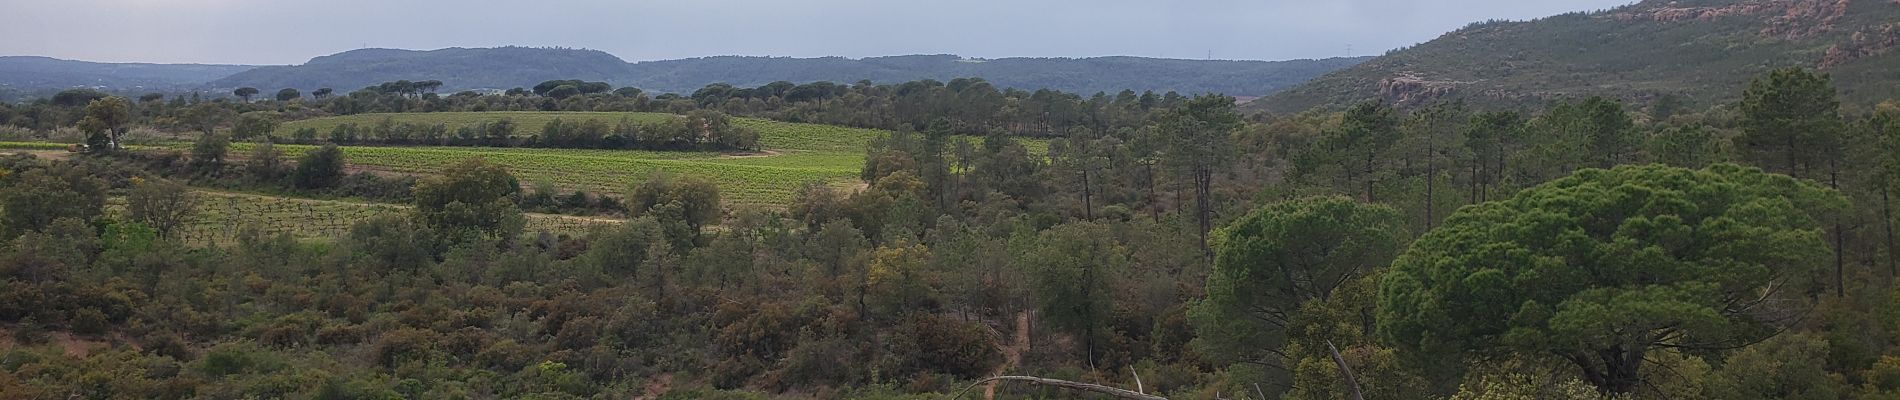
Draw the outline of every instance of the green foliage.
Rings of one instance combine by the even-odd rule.
[[[1321,197],[1274,203],[1254,211],[1218,231],[1215,264],[1206,284],[1207,297],[1195,305],[1191,314],[1201,351],[1211,359],[1232,363],[1242,361],[1264,362],[1279,353],[1288,336],[1306,333],[1288,331],[1308,302],[1328,300],[1338,287],[1388,264],[1400,249],[1404,234],[1397,211],[1387,207],[1361,204],[1342,197]]]
[[[997,340],[988,329],[978,322],[960,320],[944,315],[921,313],[913,315],[898,326],[890,343],[897,354],[910,356],[902,360],[892,360],[879,366],[879,372],[898,377],[907,377],[926,372],[944,373],[963,379],[973,379],[987,376],[1002,360],[1002,355],[992,343]]]
[[[1457,393],[1449,398],[1453,400],[1603,400],[1603,395],[1584,382],[1573,379],[1553,382],[1534,376],[1523,374],[1506,374],[1499,376],[1489,376],[1475,382],[1471,382],[1461,385]]]
[[[1017,249],[1031,280],[1029,287],[1042,306],[1041,311],[1052,327],[1080,337],[1085,343],[1088,358],[1093,362],[1095,349],[1112,309],[1114,294],[1122,283],[1120,276],[1128,266],[1128,249],[1115,241],[1109,231],[1109,226],[1101,223],[1079,222],[1054,227],[1038,235],[1032,248]]]
[[[1304,176],[1321,175],[1321,171],[1331,171],[1338,176],[1334,183],[1339,190],[1345,192],[1357,191],[1363,185],[1365,199],[1369,202],[1378,200],[1372,185],[1386,162],[1387,152],[1398,142],[1400,135],[1398,128],[1399,120],[1393,109],[1379,103],[1365,103],[1353,107],[1345,112],[1338,127],[1323,133],[1317,148],[1296,161],[1299,173]]]
[[[1829,76],[1799,68],[1778,69],[1752,81],[1744,93],[1738,108],[1741,112],[1740,124],[1743,132],[1739,144],[1758,165],[1770,166],[1773,171],[1801,177],[1810,176],[1802,172],[1823,170],[1838,162],[1844,132],[1839,113],[1840,105]]]
[[[126,198],[126,210],[128,218],[155,229],[160,236],[171,237],[186,225],[190,224],[198,211],[198,199],[190,193],[189,188],[180,183],[160,179],[137,181]]]
[[[120,149],[122,145],[123,136],[130,128],[133,118],[129,103],[125,98],[113,96],[94,100],[87,104],[83,118],[76,124],[81,130],[89,134],[88,143],[89,151],[102,152]]]
[[[440,251],[436,245],[441,240],[429,226],[418,224],[414,219],[395,214],[390,214],[370,218],[356,223],[351,226],[343,243],[380,267],[413,270],[422,268],[435,261]]]
[[[1425,235],[1397,260],[1380,287],[1378,329],[1387,340],[1421,357],[1451,357],[1461,354],[1551,354],[1577,361],[1585,380],[1607,392],[1626,393],[1635,389],[1645,352],[1660,346],[1717,347],[1742,343],[1771,334],[1779,321],[1760,312],[1742,312],[1800,298],[1813,288],[1809,279],[1831,252],[1817,228],[1817,214],[1844,207],[1843,198],[1829,190],[1782,176],[1731,165],[1718,165],[1700,171],[1648,165],[1584,171],[1519,193],[1510,199],[1461,209],[1441,228]]]
[[[232,137],[239,140],[247,140],[261,136],[270,136],[280,125],[278,113],[266,111],[256,111],[240,114],[231,130]]]
[[[1704,126],[1674,126],[1665,128],[1654,134],[1650,140],[1648,153],[1654,155],[1656,162],[1678,167],[1691,168],[1700,168],[1717,163],[1734,161],[1728,154],[1728,149],[1723,146],[1724,141],[1715,130]]]
[[[109,94],[94,89],[86,88],[81,89],[69,89],[63,90],[57,93],[50,99],[53,104],[68,107],[75,107],[84,106],[94,101],[109,97]]]
[[[6,177],[0,189],[0,234],[10,239],[26,232],[44,230],[58,220],[67,218],[88,222],[102,214],[105,202],[106,184],[84,171],[69,165],[61,165],[48,168],[31,170]]]
[[[261,91],[253,87],[241,87],[233,90],[232,94],[241,98],[243,101],[248,102],[251,100],[251,96],[257,95]]]
[[[1806,334],[1792,333],[1780,335],[1739,351],[1727,358],[1722,367],[1711,375],[1706,398],[1837,399],[1841,398],[1848,390],[1841,377],[1826,370],[1828,341]]]
[[[334,186],[342,178],[344,163],[342,151],[334,145],[326,145],[314,151],[310,151],[299,158],[294,175],[294,181],[297,187],[305,189],[320,189]]]
[[[597,271],[611,277],[630,278],[641,281],[657,284],[664,276],[652,269],[661,268],[652,261],[669,253],[670,247],[658,222],[650,218],[636,218],[598,233],[583,258]]]
[[[521,230],[521,216],[512,199],[520,190],[520,183],[505,167],[489,163],[479,158],[473,158],[449,167],[440,175],[420,180],[413,189],[418,215],[423,224],[457,243],[462,243],[477,237],[510,238]]]
[[[244,167],[250,175],[266,181],[274,181],[286,174],[286,167],[283,161],[284,154],[276,149],[274,144],[267,140],[254,145],[245,161]],[[194,160],[197,153],[195,145],[194,150]],[[200,139],[201,142],[208,139]]]
[[[699,239],[703,227],[718,221],[724,214],[719,187],[708,180],[694,176],[677,177],[669,174],[659,173],[650,176],[644,181],[632,187],[626,201],[626,207],[635,216],[652,215],[660,224],[680,224],[686,228],[686,235],[669,235],[682,249]]]
[[[226,156],[229,150],[229,138],[223,135],[215,134],[203,134],[193,143],[190,154],[192,163],[200,168],[212,171],[216,171],[222,168],[226,160]],[[277,162],[272,159],[263,162]]]

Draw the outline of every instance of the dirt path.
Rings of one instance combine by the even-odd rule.
[[[753,152],[733,153],[727,153],[721,154],[722,158],[757,158],[778,156],[784,154],[777,150],[767,149]]]
[[[52,160],[65,160],[70,158],[74,153],[63,150],[37,150],[15,149],[0,149],[0,154],[17,154],[32,155],[38,158]]]
[[[1015,318],[1015,327],[1012,342],[1002,348],[1005,362],[992,371],[991,376],[999,376],[1020,365],[1023,354],[1028,351],[1030,340],[1030,315],[1028,311],[1020,311]],[[991,382],[985,389],[985,399],[994,400],[997,382]]]

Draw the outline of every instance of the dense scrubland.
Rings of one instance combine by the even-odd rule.
[[[0,111],[18,139],[84,139],[85,145],[19,144],[0,175],[0,394],[10,398],[805,398],[1088,397],[1056,386],[971,384],[996,375],[1038,376],[1178,398],[1409,399],[1781,398],[1878,399],[1900,394],[1900,336],[1892,190],[1900,174],[1900,105],[1844,114],[1826,74],[1783,68],[1734,89],[1741,100],[1705,111],[1630,106],[1611,98],[1580,98],[1521,114],[1444,101],[1399,108],[1375,102],[1289,115],[1240,115],[1232,97],[996,91],[977,79],[883,86],[783,85],[744,89],[715,85],[691,96],[660,97],[565,80],[513,93],[434,95],[423,85],[396,82],[339,96],[261,100],[130,99],[73,93]],[[638,142],[647,125],[697,119],[757,133],[756,149],[601,146],[617,134]],[[450,132],[506,121],[518,126],[487,145],[419,141],[401,129]],[[305,220],[303,210],[373,207],[379,211]],[[549,142],[571,122],[592,133]],[[326,134],[350,123],[362,128],[354,138]],[[232,233],[204,240],[207,220]],[[686,123],[702,140],[721,130]]]

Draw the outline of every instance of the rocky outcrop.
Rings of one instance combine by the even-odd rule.
[[[1760,0],[1718,7],[1676,7],[1674,2],[1664,6],[1614,13],[1607,17],[1626,22],[1647,21],[1666,23],[1677,23],[1713,20],[1732,17],[1751,17],[1764,18],[1767,25],[1760,33],[1765,36],[1791,40],[1812,37],[1832,30],[1836,21],[1845,15],[1850,0]]]
[[[1425,79],[1419,73],[1411,71],[1403,71],[1394,76],[1383,79],[1379,84],[1379,94],[1388,104],[1411,104],[1420,103],[1452,94],[1462,82],[1450,81],[1438,81]]]
[[[1837,21],[1846,15],[1849,0],[1809,0],[1791,2],[1782,14],[1769,18],[1770,26],[1761,32],[1767,36],[1792,40],[1813,37],[1833,30]]]
[[[1830,68],[1860,59],[1881,55],[1900,47],[1900,22],[1855,32],[1847,43],[1837,44],[1829,48],[1818,65],[1822,69]]]

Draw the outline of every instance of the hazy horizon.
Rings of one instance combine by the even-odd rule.
[[[301,64],[314,57],[365,48],[428,50],[452,47],[564,47],[600,50],[632,62],[730,55],[803,58],[835,56],[853,58],[922,54],[954,54],[973,58],[1127,56],[1182,59],[1281,60],[1377,55],[1387,50],[1419,43],[1478,20],[1529,19],[1576,11],[1598,10],[1631,3],[1627,0],[1528,2],[1505,0],[1450,0],[1429,4],[1400,0],[1348,0],[1315,4],[1282,0],[1255,2],[1208,0],[1158,4],[1129,0],[1058,0],[1027,4],[998,0],[952,3],[911,4],[858,0],[824,0],[800,4],[743,0],[716,0],[680,3],[573,0],[550,4],[524,4],[491,0],[460,1],[428,0],[402,2],[342,0],[320,3],[253,2],[238,0],[7,0],[15,10],[0,28],[0,54],[105,62],[277,65]],[[72,21],[96,21],[80,30],[59,27]]]

